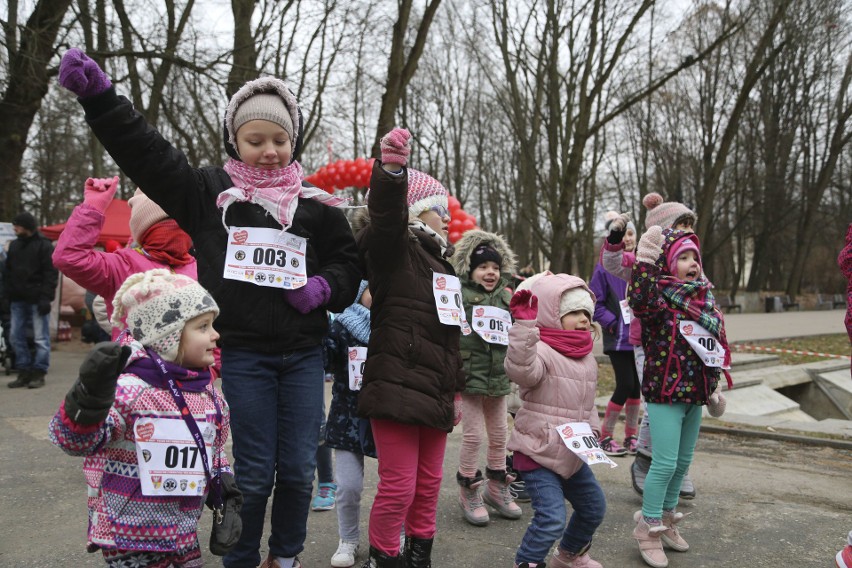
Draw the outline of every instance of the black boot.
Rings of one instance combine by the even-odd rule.
[[[362,568],[404,568],[400,562],[400,556],[390,556],[379,551],[372,546],[369,547],[369,558],[362,566]]]
[[[7,385],[10,388],[20,388],[28,386],[32,378],[32,370],[19,370],[17,378],[12,382]]]
[[[45,384],[45,378],[46,372],[41,370],[33,370],[30,376],[30,380],[27,386],[28,388],[33,389],[43,387]]]
[[[406,536],[405,541],[405,548],[404,552],[405,566],[400,568],[431,568],[431,551],[433,543],[433,539],[423,539]]]

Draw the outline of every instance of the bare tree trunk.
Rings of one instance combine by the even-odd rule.
[[[0,102],[0,186],[3,190],[0,200],[0,219],[9,219],[16,213],[20,203],[20,190],[21,164],[26,147],[30,127],[48,89],[48,82],[55,71],[47,69],[54,52],[54,44],[65,13],[71,4],[71,0],[39,0],[21,32],[20,42],[15,49],[9,42],[6,47],[9,58],[8,84]],[[6,40],[15,39],[14,34]]]
[[[252,30],[251,19],[258,0],[231,0],[234,24],[233,64],[229,74],[226,89],[226,94],[229,98],[246,82],[258,76],[257,62],[258,54]]]

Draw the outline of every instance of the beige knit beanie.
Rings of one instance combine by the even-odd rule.
[[[169,218],[167,214],[156,203],[151,200],[138,188],[133,196],[128,200],[128,204],[131,209],[129,225],[132,238],[138,244],[142,235],[154,224]]]
[[[238,131],[241,126],[252,120],[264,120],[278,125],[286,131],[290,139],[291,145],[294,144],[294,130],[291,115],[282,98],[276,94],[268,93],[261,93],[252,96],[239,106],[234,114],[233,123],[234,134]]]

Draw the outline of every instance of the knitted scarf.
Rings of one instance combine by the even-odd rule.
[[[338,206],[347,203],[345,199],[337,197],[317,188],[302,186],[302,180],[304,176],[301,165],[295,161],[283,168],[269,170],[250,166],[238,160],[230,159],[223,167],[235,185],[219,194],[216,204],[222,211],[222,221],[226,228],[225,218],[228,207],[235,202],[250,202],[260,205],[281,224],[284,231],[290,227],[298,206],[298,197],[314,199],[330,206]]]
[[[178,227],[178,223],[171,218],[154,224],[146,230],[140,238],[139,246],[142,254],[158,262],[171,266],[183,266],[196,260],[189,253],[192,246],[192,241],[188,234]]]
[[[705,280],[683,281],[672,276],[660,275],[657,285],[663,296],[671,307],[686,314],[688,318],[695,321],[719,339],[722,326],[720,314],[716,306],[710,283]]]
[[[416,233],[418,232],[423,233],[433,240],[439,245],[442,258],[446,255],[448,244],[444,237],[437,233],[422,221],[418,219],[411,219],[408,224],[409,228]]]
[[[541,327],[540,329],[540,337],[542,341],[564,356],[571,358],[581,358],[587,355],[592,351],[593,345],[592,335],[589,331],[571,330],[560,330]]]
[[[211,382],[211,376],[209,368],[199,369],[188,369],[168,361],[163,361],[168,373],[175,381],[180,390],[190,392],[203,392]],[[169,389],[166,379],[152,358],[148,357],[141,357],[126,365],[124,372],[131,373],[137,376],[147,383],[157,388]]]

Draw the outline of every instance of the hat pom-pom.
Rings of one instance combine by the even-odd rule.
[[[663,197],[659,193],[653,192],[648,194],[643,198],[642,202],[645,207],[649,210],[653,209],[662,203],[663,203]]]
[[[612,210],[605,212],[604,219],[606,222],[611,221],[618,217],[619,217],[619,213],[616,211]]]

